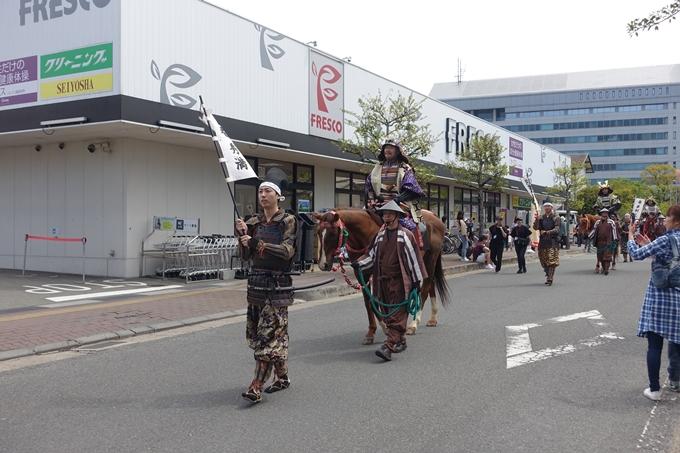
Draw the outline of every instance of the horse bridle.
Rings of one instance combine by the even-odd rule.
[[[343,221],[339,217],[337,221],[330,222],[326,221],[320,222],[319,226],[322,228],[339,228],[339,233],[338,244],[335,250],[333,257],[339,257],[340,261],[344,261],[344,257],[343,257],[340,249],[344,247],[348,251],[354,253],[363,254],[366,250],[367,246],[361,249],[355,249],[350,246],[347,242],[347,237],[350,235]],[[330,214],[334,216],[337,214],[335,211],[329,211]]]
[[[337,221],[332,222],[324,221],[320,223],[320,228],[339,228],[339,233],[338,244],[335,250],[333,257],[337,257],[341,256],[341,248],[346,246],[346,237],[348,236],[348,232],[343,221],[340,219]],[[337,213],[334,211],[329,211],[333,216]]]

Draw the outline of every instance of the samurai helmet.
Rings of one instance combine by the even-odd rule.
[[[285,200],[285,197],[282,196],[282,190],[285,190],[289,185],[289,180],[286,174],[281,169],[277,168],[271,168],[266,174],[263,181],[260,185],[261,188],[263,186],[272,188],[279,196],[281,201]]]
[[[611,187],[608,183],[608,179],[607,181],[606,179],[604,183],[598,182],[599,189],[598,194],[599,196],[603,196],[602,191],[605,188],[609,190],[609,191],[608,195],[612,193],[613,193],[613,189]]]
[[[603,208],[599,210],[598,213],[599,214],[603,213],[604,212],[610,213],[608,212],[610,211],[606,208]]]
[[[403,145],[402,140],[397,138],[393,136],[388,136],[382,146],[381,151],[377,159],[382,163],[386,160],[384,153],[385,146],[394,146],[397,150],[396,159],[406,163],[410,163],[408,158],[405,153]]]
[[[645,204],[646,205],[648,205],[649,201],[652,201],[653,205],[656,205],[656,200],[655,202],[654,198],[650,197],[646,199]]]

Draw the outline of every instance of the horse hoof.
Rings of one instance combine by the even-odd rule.
[[[437,326],[437,321],[435,320],[429,320],[426,324],[426,326],[430,327],[434,327]]]
[[[596,269],[595,272],[595,274],[599,274],[600,273],[600,269]]]
[[[406,331],[406,335],[415,335],[416,333],[416,329],[412,327],[408,327]]]
[[[374,338],[372,337],[364,337],[363,341],[362,342],[363,345],[372,345],[374,342]]]

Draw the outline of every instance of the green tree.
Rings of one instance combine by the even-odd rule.
[[[567,221],[571,218],[569,213],[572,209],[577,194],[588,185],[588,180],[585,175],[585,164],[579,163],[573,163],[568,165],[566,161],[561,165],[553,167],[552,171],[554,175],[555,185],[547,187],[547,192],[552,195],[560,197],[563,201]],[[570,249],[571,237],[570,232],[567,236],[567,241],[566,248]],[[567,231],[569,232],[573,226],[567,224]]]
[[[345,118],[345,123],[354,129],[354,137],[350,139],[341,139],[333,143],[344,153],[351,153],[361,158],[363,162],[374,164],[378,162],[378,157],[386,137],[390,135],[402,140],[404,151],[416,173],[418,181],[422,185],[434,179],[436,167],[422,165],[418,159],[427,156],[440,138],[441,134],[434,136],[430,130],[430,124],[423,121],[427,118],[422,116],[422,106],[425,99],[417,101],[412,92],[406,99],[399,92],[395,98],[391,92],[383,98],[381,91],[374,97],[364,96],[357,101],[361,109],[361,114],[347,110],[343,110],[350,118]]]
[[[585,214],[591,214],[596,215],[597,213],[594,207],[598,196],[599,188],[597,185],[589,185],[577,193],[576,197],[576,201],[574,205],[580,213]]]
[[[633,34],[638,37],[638,31],[648,31],[652,29],[658,30],[658,25],[666,21],[670,22],[676,19],[676,15],[680,12],[680,2],[674,2],[669,5],[664,7],[661,9],[650,14],[647,18],[639,19],[635,19],[628,24],[627,25],[627,31],[631,38]]]
[[[665,201],[670,201],[670,194],[674,192],[673,184],[676,179],[676,169],[668,164],[653,164],[655,165],[650,165],[641,171],[640,175],[642,182],[650,187],[653,196],[658,203],[661,203]]]
[[[450,171],[458,183],[466,185],[478,191],[478,210],[480,217],[480,228],[487,223],[484,206],[484,191],[501,192],[505,183],[505,177],[509,172],[509,167],[503,163],[503,155],[505,148],[500,143],[500,138],[497,134],[487,136],[474,135],[470,140],[469,146],[465,146],[456,159],[444,162],[445,167]]]
[[[619,198],[622,204],[622,210],[621,215],[632,210],[633,204],[635,198],[643,198],[645,199],[651,195],[651,191],[649,187],[640,181],[632,181],[626,178],[619,177],[608,181],[613,191]]]

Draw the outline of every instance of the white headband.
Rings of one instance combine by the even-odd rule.
[[[553,207],[553,204],[551,202],[547,202],[542,206],[549,206]]]
[[[281,190],[278,185],[268,181],[264,181],[266,182],[261,183],[260,187],[269,187],[273,189],[280,197],[280,201],[284,201],[285,197],[281,195]]]

